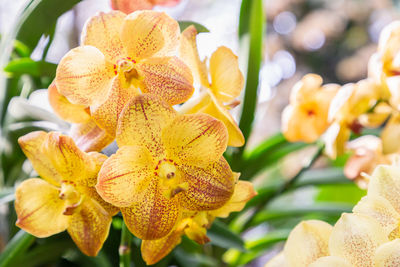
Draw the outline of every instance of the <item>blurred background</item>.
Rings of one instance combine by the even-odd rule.
[[[321,75],[326,83],[343,83],[355,82],[366,77],[369,57],[376,51],[379,34],[383,27],[400,17],[398,1],[384,0],[288,0],[271,1],[265,0],[263,4],[267,22],[264,34],[263,49],[258,91],[258,101],[252,134],[248,142],[248,148],[255,148],[280,131],[281,112],[288,103],[291,88],[304,75],[311,72]],[[279,251],[289,229],[302,219],[313,218],[324,219],[332,223],[337,219],[341,212],[350,210],[365,192],[346,180],[343,176],[341,169],[345,160],[344,156],[333,162],[325,159],[319,160],[313,170],[309,171],[306,181],[321,178],[332,179],[333,183],[326,185],[304,185],[298,190],[294,190],[274,200],[264,207],[250,226],[245,229],[236,227],[236,223],[250,214],[251,210],[229,220],[231,229],[241,234],[247,246],[255,250],[250,253],[243,253],[233,248],[223,252],[224,264],[235,266],[263,266],[268,259]],[[156,10],[165,11],[177,20],[186,20],[200,23],[209,29],[210,33],[199,33],[198,44],[201,59],[208,56],[219,46],[223,45],[227,46],[237,53],[245,74],[246,68],[241,56],[248,48],[240,43],[238,36],[238,26],[241,0],[183,0],[174,7],[155,7]],[[110,10],[110,3],[106,0],[83,0],[59,18],[53,35],[42,36],[29,55],[32,60],[43,60],[52,64],[57,64],[63,55],[70,49],[79,45],[80,32],[86,19],[98,12]],[[16,122],[28,112],[36,118],[42,118],[47,129],[65,129],[69,126],[54,116],[48,103],[45,89],[51,81],[51,74],[24,76],[20,72],[15,87],[22,88],[22,95],[27,99],[11,101],[7,107],[3,106],[8,112],[8,120],[14,123],[7,140],[0,140],[1,151],[10,151],[15,150],[12,143],[21,133]],[[258,173],[253,180],[259,190],[268,190],[278,180],[293,176],[302,167],[302,160],[315,151],[315,147],[305,147],[298,144],[296,148],[290,151],[290,155],[280,158]],[[2,37],[12,34],[12,28],[27,1],[21,0],[0,0],[0,33]],[[17,229],[9,229],[8,222],[12,221],[14,215],[8,199],[0,201],[0,251]],[[14,169],[3,164],[3,173],[9,181],[8,186],[21,179],[21,174],[14,174]],[[4,157],[28,175],[29,167],[24,164],[24,160],[16,160],[19,155]],[[283,202],[288,208],[282,215],[278,211]],[[238,116],[240,109],[236,109],[233,114]],[[9,77],[10,73],[4,74]]]

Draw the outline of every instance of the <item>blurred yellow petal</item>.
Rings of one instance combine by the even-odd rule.
[[[290,98],[290,105],[285,108],[282,115],[282,131],[286,139],[292,142],[301,141],[311,143],[317,140],[328,128],[330,124],[328,113],[331,106],[331,102],[334,98],[340,86],[333,84],[329,84],[322,86],[322,79],[319,75],[313,74],[307,74],[298,82],[293,86]]]
[[[67,230],[73,240],[83,253],[89,256],[96,256],[102,247],[108,236],[110,225],[112,220],[110,214],[98,203],[90,199],[87,199],[82,202],[77,210],[72,214]]]
[[[171,233],[165,237],[159,239],[153,240],[143,240],[141,246],[141,251],[143,259],[147,265],[151,265],[156,263],[162,259],[172,251],[174,247],[178,245],[181,241],[182,231],[171,231]]]
[[[265,267],[290,267],[285,257],[283,252],[281,252],[275,256],[269,261],[263,266]]]
[[[239,68],[237,56],[228,48],[223,46],[217,49],[212,55],[210,59],[210,70],[212,85],[211,89],[218,100],[222,102],[228,102],[234,99],[239,96],[244,84],[244,78]]]
[[[322,221],[312,220],[304,221],[300,223],[292,230],[284,247],[284,255],[289,266],[294,267],[306,267],[317,259],[321,257],[329,255],[328,244],[329,239],[332,230],[332,226]]]
[[[388,243],[386,243],[382,245],[376,250],[374,259],[375,265],[377,267],[396,267],[400,266],[400,239],[396,239]]]
[[[111,88],[111,80],[114,74],[107,62],[105,56],[96,48],[92,46],[82,46],[70,50],[61,60],[57,68],[56,79],[56,85],[60,93],[66,97],[71,103],[88,106],[95,103],[101,103],[107,96]]]
[[[399,225],[400,219],[400,215],[393,207],[388,200],[382,197],[375,195],[377,196],[368,196],[361,199],[353,209],[353,213],[363,214],[371,217],[375,219],[381,225],[385,232],[388,237],[392,231],[396,229]]]
[[[339,257],[333,256],[326,256],[318,259],[308,266],[311,267],[352,267],[352,265],[348,263],[345,259]]]
[[[179,53],[180,57],[184,62],[192,71],[193,76],[196,82],[208,88],[210,85],[208,80],[208,76],[207,67],[205,63],[200,60],[197,47],[196,40],[197,31],[195,27],[191,25],[184,30],[181,35]]]
[[[228,138],[228,133],[226,128],[222,122],[208,115],[202,114],[191,114],[179,116],[168,126],[163,129],[162,138],[168,157],[178,162],[183,162],[186,164],[192,164],[195,166],[204,166],[219,159],[226,150]]]
[[[119,207],[126,207],[131,205],[135,201],[142,199],[145,190],[150,182],[152,176],[154,176],[153,171],[153,160],[150,154],[145,147],[135,146],[123,146],[114,154],[105,161],[98,175],[98,181],[96,188],[101,197],[108,202]]]
[[[233,174],[229,165],[222,156],[219,161],[214,162],[203,168],[196,167],[191,165],[179,165],[178,168],[182,171],[184,176],[183,179],[189,184],[188,189],[181,194],[181,205],[189,210],[211,210],[220,208],[230,199],[233,193],[237,176]]]
[[[323,138],[325,145],[325,152],[327,156],[333,159],[343,154],[345,150],[345,145],[346,143],[349,139],[351,134],[351,130],[349,128],[342,124],[337,122],[334,122],[328,129],[324,135]]]
[[[114,136],[116,132],[118,120],[121,112],[124,107],[134,96],[138,94],[137,90],[132,87],[124,88],[119,78],[115,77],[113,80],[111,91],[107,98],[107,100],[99,105],[95,105],[90,107],[91,113],[93,119],[102,129],[106,130],[109,135]]]
[[[69,122],[74,123],[82,123],[86,122],[90,120],[90,115],[86,107],[82,105],[78,105],[70,103],[65,97],[58,92],[55,82],[52,82],[48,89],[48,96],[50,104],[57,115],[61,118]]]
[[[93,16],[86,22],[83,30],[81,36],[81,44],[86,45],[93,46],[99,49],[104,55],[108,61],[114,62],[120,58],[123,58],[127,56],[120,37],[122,27],[124,20],[126,16],[124,13],[117,11],[111,11],[107,13],[100,12]]]
[[[117,142],[120,147],[125,146],[145,146],[151,153],[153,157],[159,158],[163,158],[164,150],[161,144],[161,137],[162,129],[166,127],[173,119],[178,114],[168,104],[156,96],[152,95],[145,94],[134,97],[125,107],[120,116],[117,132]]]
[[[193,104],[190,108],[186,110],[182,110],[181,112],[189,114],[196,113],[205,113],[210,115],[224,123],[229,133],[228,146],[239,147],[244,145],[245,141],[244,137],[241,131],[236,122],[225,106],[218,101],[215,96],[213,96],[212,92],[207,89],[206,94],[198,103]]]
[[[52,167],[51,159],[44,151],[44,143],[47,142],[48,134],[42,131],[35,131],[23,136],[18,139],[18,142],[22,150],[29,160],[40,177],[44,179],[48,182],[54,185],[59,186],[63,178],[54,167]]]
[[[384,198],[389,201],[389,202],[398,213],[400,213],[400,200],[399,196],[400,192],[400,167],[396,166],[388,166],[382,165],[377,167],[373,173],[369,184],[368,191],[367,195],[372,197],[379,196]]]
[[[381,137],[383,145],[383,152],[384,154],[388,154],[400,152],[400,115],[396,114],[393,114],[385,126],[381,133]]]
[[[144,87],[141,88],[144,92],[156,95],[160,97],[171,105],[179,104],[184,102],[190,98],[194,91],[193,82],[193,78],[190,69],[181,60],[176,57],[153,57],[136,64],[137,71],[143,80]]]
[[[180,210],[178,204],[178,199],[179,195],[169,199],[163,196],[159,191],[159,182],[158,177],[154,177],[148,185],[147,187],[143,188],[143,196],[140,201],[134,202],[131,207],[121,208],[121,212],[124,218],[124,220],[129,230],[136,236],[141,239],[148,240],[158,239],[166,236],[173,228],[178,218]]]
[[[129,56],[138,61],[138,60],[155,56],[161,56],[172,55],[175,51],[179,43],[179,39],[180,31],[178,23],[172,18],[164,12],[148,11],[137,11],[127,16],[122,27],[121,38]]]
[[[104,130],[99,127],[93,120],[87,121],[89,122],[78,124],[73,124],[69,132],[69,134],[73,139],[78,147],[83,151],[87,152],[92,151],[100,151],[113,142],[115,138],[114,136],[110,135]]]
[[[373,261],[373,256],[376,249],[382,244],[389,241],[389,240],[383,229],[375,219],[361,214],[350,214],[344,213],[335,225],[332,231],[330,240],[329,241],[329,250],[331,255],[341,257],[354,266],[366,266],[364,267],[374,266]]]
[[[70,216],[62,215],[68,203],[59,198],[60,190],[42,179],[32,178],[23,182],[17,187],[16,192],[15,208],[18,218],[16,225],[29,233],[38,237],[47,237],[63,231],[67,228]]]
[[[234,192],[231,198],[225,205],[218,209],[209,211],[210,214],[216,217],[220,217],[224,218],[228,217],[231,212],[241,211],[249,200],[258,194],[254,189],[252,183],[247,181],[238,181],[235,187]]]

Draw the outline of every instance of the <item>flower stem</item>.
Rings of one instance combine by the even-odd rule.
[[[119,252],[120,262],[119,266],[122,267],[130,267],[131,265],[131,248],[132,236],[127,227],[124,221],[122,223],[121,240],[119,248]]]

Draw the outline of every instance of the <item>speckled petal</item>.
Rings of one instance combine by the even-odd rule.
[[[382,165],[377,167],[374,171],[368,187],[368,191],[367,196],[380,196],[388,200],[396,211],[400,213],[400,197],[399,199],[400,191],[400,166],[388,166]]]
[[[375,267],[396,267],[400,266],[400,239],[396,239],[388,243],[386,243],[377,248],[374,259],[375,265]]]
[[[111,80],[114,74],[111,68],[108,64],[104,55],[96,48],[92,46],[80,46],[69,51],[61,60],[57,68],[56,79],[56,85],[60,93],[66,97],[71,103],[88,106],[97,103],[102,103],[107,96],[111,88]]]
[[[389,241],[389,240],[383,229],[375,219],[361,214],[350,214],[344,213],[335,225],[332,231],[330,240],[329,241],[329,250],[331,255],[341,257],[354,266],[361,266],[370,267],[374,266],[373,259],[375,250],[382,244]]]
[[[353,209],[353,212],[366,215],[376,219],[385,231],[388,236],[389,236],[391,232],[397,228],[400,221],[400,215],[393,207],[388,200],[382,197],[378,196],[368,196],[361,199]]]
[[[143,94],[135,97],[126,105],[122,112],[118,123],[117,136],[117,142],[120,147],[129,145],[134,146],[146,146],[153,156],[157,158],[163,157],[164,150],[161,144],[161,135],[162,129],[166,127],[173,119],[178,114],[169,105],[156,96],[147,94]]]
[[[233,193],[237,176],[230,169],[229,165],[222,156],[219,161],[214,162],[203,168],[196,167],[191,165],[179,165],[179,169],[183,172],[184,177],[183,178],[189,185],[188,190],[182,193],[181,202],[182,206],[189,210],[211,210],[220,208],[229,201]]]
[[[212,90],[217,99],[222,102],[227,102],[231,101],[240,95],[241,90],[243,89],[244,83],[244,78],[239,68],[237,56],[228,48],[223,46],[217,49],[212,55],[210,59],[210,70],[211,78]]]
[[[98,181],[96,188],[101,197],[106,201],[118,207],[126,207],[131,205],[135,201],[142,199],[146,189],[151,180],[153,174],[152,169],[155,165],[151,156],[145,147],[135,146],[123,146],[114,154],[105,161],[98,175]]]
[[[317,259],[316,261],[309,265],[309,267],[352,267],[352,265],[348,263],[345,259],[339,257],[333,256],[327,256]]]
[[[178,199],[179,195],[169,199],[165,198],[160,192],[158,182],[158,177],[155,177],[143,191],[143,196],[141,200],[134,203],[131,207],[125,208],[121,208],[121,211],[128,229],[136,236],[141,239],[148,240],[158,239],[166,236],[173,228],[178,218],[180,210],[178,204]]]
[[[69,223],[68,232],[73,240],[83,253],[89,256],[96,256],[102,247],[108,236],[112,219],[110,214],[98,203],[90,199],[86,199],[73,214]]]
[[[126,16],[124,13],[117,11],[111,11],[107,13],[100,12],[93,16],[86,22],[81,35],[81,44],[93,46],[97,48],[105,55],[106,59],[114,63],[115,61],[119,59],[127,56],[120,37],[123,23]]]
[[[137,90],[132,87],[125,88],[120,81],[119,77],[114,77],[113,82],[110,94],[108,96],[106,101],[99,105],[94,105],[90,107],[91,114],[93,119],[102,129],[106,130],[109,135],[115,136],[118,121],[120,114],[125,106],[134,96],[138,94]]]
[[[231,198],[225,205],[218,209],[209,211],[210,214],[217,217],[227,218],[231,212],[237,212],[242,210],[245,206],[248,201],[258,194],[254,189],[252,183],[247,181],[238,181],[235,187],[234,192]]]
[[[181,241],[181,237],[183,233],[182,231],[171,231],[171,233],[165,237],[159,239],[153,240],[143,240],[141,246],[141,251],[143,259],[147,265],[151,265],[156,263],[162,259],[171,252],[173,248],[177,246]]]
[[[332,226],[322,221],[314,220],[307,221],[304,221],[300,223],[292,230],[284,247],[284,255],[290,267],[306,267],[320,257],[329,256],[328,245],[329,238],[332,230]]]
[[[164,12],[148,11],[137,11],[127,16],[123,25],[121,34],[121,38],[129,56],[134,58],[136,60],[147,58],[154,56],[159,56],[170,55],[175,52],[179,43],[179,39],[180,31],[178,23]]]
[[[162,139],[169,158],[185,164],[190,164],[196,166],[206,166],[211,162],[219,160],[219,159],[226,150],[228,138],[228,133],[226,128],[222,122],[206,114],[191,114],[177,117],[171,124],[163,129],[162,135]]]
[[[60,192],[58,188],[41,179],[31,178],[23,182],[17,187],[16,192],[15,208],[18,218],[16,225],[31,234],[38,237],[47,237],[66,230],[70,216],[62,215],[68,203],[58,197]]]
[[[67,100],[64,96],[59,93],[55,84],[55,82],[52,82],[48,89],[48,96],[50,104],[55,113],[62,119],[72,123],[82,123],[86,122],[90,120],[90,114],[88,111],[86,106],[73,104]]]
[[[171,105],[179,104],[184,102],[192,96],[194,90],[193,83],[193,78],[190,69],[181,60],[176,57],[154,57],[136,64],[137,71],[143,80],[144,87],[141,88],[144,92],[157,95],[167,102]]]

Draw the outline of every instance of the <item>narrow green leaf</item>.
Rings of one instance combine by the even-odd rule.
[[[215,221],[212,226],[207,232],[208,237],[211,239],[211,243],[217,246],[225,248],[233,248],[237,249],[241,251],[245,251],[244,244],[244,243],[241,237],[235,233],[230,230],[225,224],[219,221]]]
[[[351,212],[354,205],[347,205],[339,203],[326,203],[322,204],[305,206],[289,206],[281,207],[273,209],[267,209],[257,213],[254,217],[250,226],[259,225],[257,224],[263,223],[270,220],[280,219],[290,217],[295,217],[311,213],[318,213],[332,215],[338,215],[338,216],[344,212]]]
[[[27,74],[31,75],[35,77],[41,77],[45,76],[54,77],[56,72],[57,65],[49,62],[43,61],[35,61],[28,57],[24,58],[19,58],[9,62],[7,66],[4,69],[4,71],[11,73],[15,75]]]
[[[211,257],[198,253],[189,253],[184,250],[180,247],[177,247],[173,252],[173,254],[175,258],[181,265],[181,266],[202,267],[212,267],[219,266],[217,260]]]
[[[247,25],[245,21],[248,21],[248,30],[250,39],[248,56],[247,61],[247,73],[244,97],[239,126],[243,133],[245,140],[248,140],[251,132],[257,101],[257,94],[259,82],[259,75],[262,58],[262,48],[265,22],[263,4],[263,0],[244,0],[242,3],[239,31],[239,36],[243,38],[243,33],[247,30]],[[234,151],[232,159],[232,166],[235,171],[242,171],[241,166],[241,161],[246,144]]]
[[[241,4],[240,10],[239,23],[239,28],[238,30],[239,38],[244,37],[242,36],[249,32],[249,20],[251,10],[250,9],[252,0],[243,0]]]
[[[15,261],[20,258],[31,245],[35,240],[35,237],[29,234],[22,230],[20,230],[11,240],[3,251],[0,255],[0,267],[9,267],[16,266]]]
[[[196,22],[190,21],[178,21],[180,29],[181,33],[182,32],[188,27],[192,25],[196,28],[197,32],[200,33],[209,32],[208,28],[207,28],[203,25]]]

